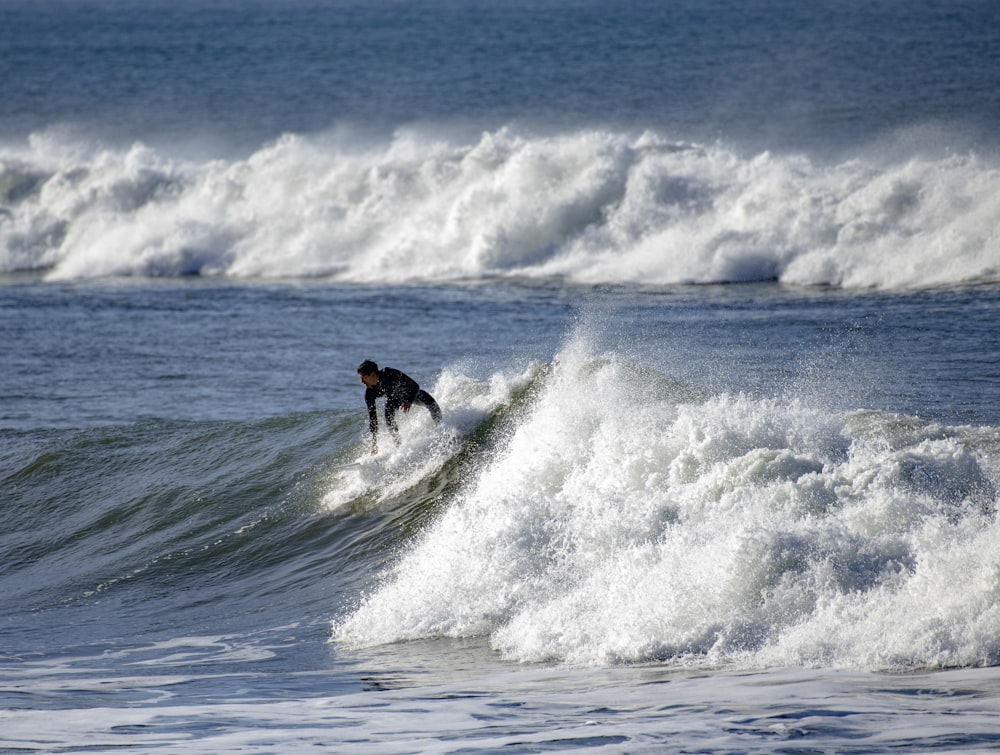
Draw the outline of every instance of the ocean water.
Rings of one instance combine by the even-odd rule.
[[[237,0],[3,0],[0,9],[0,744],[2,752],[739,752],[800,753],[996,751],[1000,694],[1000,156],[1000,10],[993,2],[709,2]],[[438,399],[445,421],[437,427],[419,407],[401,418],[401,439],[371,454],[357,363],[367,358],[407,371]]]

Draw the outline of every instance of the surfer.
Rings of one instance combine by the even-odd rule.
[[[391,368],[379,369],[376,363],[366,359],[357,369],[362,383],[366,386],[365,399],[369,416],[369,426],[372,436],[372,454],[377,453],[378,422],[375,400],[380,397],[386,398],[384,410],[385,421],[394,436],[398,438],[398,427],[395,420],[395,412],[401,407],[404,413],[408,412],[413,403],[421,404],[428,409],[434,421],[439,423],[442,418],[441,410],[432,396],[420,388],[417,382],[401,371]]]

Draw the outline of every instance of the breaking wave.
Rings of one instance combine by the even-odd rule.
[[[446,138],[421,129],[401,130],[383,141],[364,141],[339,134],[284,137],[243,158],[184,160],[142,144],[120,149],[94,145],[50,132],[33,135],[25,146],[0,148],[0,273],[32,272],[55,280],[99,277],[212,275],[251,278],[323,277],[345,282],[390,283],[511,277],[595,283],[670,284],[778,280],[789,284],[892,288],[949,285],[1000,279],[1000,168],[977,154],[879,159],[860,157],[827,164],[806,156],[769,153],[745,156],[727,146],[675,142],[663,134],[589,130],[543,135],[504,128],[471,138]]]
[[[1000,664],[1000,528],[996,516],[1000,470],[1000,431],[992,427],[945,426],[902,415],[871,411],[836,412],[812,407],[803,398],[763,398],[722,394],[696,399],[665,380],[659,385],[614,355],[597,359],[579,341],[563,350],[545,381],[463,491],[405,551],[353,610],[333,623],[334,640],[355,645],[373,645],[429,637],[485,636],[509,659],[591,665],[661,662],[746,668],[788,665],[887,669],[979,666]],[[602,396],[602,401],[580,401],[579,396]]]

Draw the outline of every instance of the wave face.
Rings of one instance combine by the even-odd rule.
[[[27,146],[0,148],[0,273],[35,272],[52,279],[198,275],[261,278],[323,277],[339,281],[392,283],[496,278],[564,279],[576,282],[668,284],[778,280],[790,284],[888,288],[925,287],[997,280],[1000,275],[1000,171],[995,163],[974,154],[939,156],[908,155],[894,159],[858,157],[831,164],[800,155],[760,154],[748,157],[724,146],[675,142],[662,133],[587,129],[542,136],[505,127],[470,139],[450,138],[427,129],[400,130],[387,141],[365,143],[344,133],[284,137],[241,159],[184,160],[140,144],[124,149],[98,147],[48,132],[31,137]]]
[[[331,606],[358,592],[394,553],[396,547],[440,507],[465,473],[466,460],[486,437],[492,418],[534,379],[529,372],[480,380],[449,370],[431,388],[449,412],[441,426],[435,427],[425,412],[412,411],[398,419],[403,440],[395,450],[372,458],[363,409],[299,412],[265,419],[195,421],[153,420],[81,430],[61,429],[6,432],[0,450],[0,475],[6,494],[2,507],[0,590],[6,599],[5,652],[34,654],[40,633],[49,642],[83,645],[121,637],[124,644],[177,632],[239,634],[311,622],[325,628]]]
[[[663,662],[755,667],[793,665],[886,669],[1000,664],[996,627],[1000,618],[1000,526],[996,518],[1000,465],[1000,431],[992,427],[950,427],[877,411],[830,412],[798,400],[721,394],[702,397],[612,356],[596,360],[582,339],[566,347],[498,445],[481,460],[481,471],[385,574],[381,584],[333,627],[335,641],[364,646],[426,637],[486,635],[508,659],[588,664]]]

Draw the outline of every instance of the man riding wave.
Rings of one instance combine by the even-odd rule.
[[[369,428],[372,435],[372,454],[377,454],[378,422],[375,400],[383,396],[386,400],[384,410],[385,421],[394,436],[398,438],[398,427],[395,420],[395,412],[401,407],[406,414],[413,403],[421,404],[427,408],[435,422],[440,423],[442,418],[441,410],[432,396],[420,388],[416,381],[401,371],[390,367],[379,369],[375,361],[365,360],[357,369],[362,383],[366,386],[365,399],[369,416]]]

